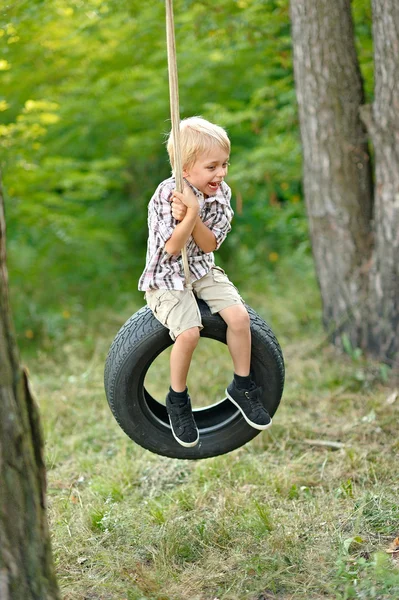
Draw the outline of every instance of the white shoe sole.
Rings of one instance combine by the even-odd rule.
[[[242,409],[236,401],[232,398],[228,392],[226,388],[225,393],[228,398],[240,411],[242,415],[248,424],[252,427],[258,430],[262,431],[267,429],[271,427],[272,423],[272,418],[269,423],[265,425],[260,425],[253,422],[246,416]]]
[[[199,441],[199,432],[197,428],[197,437],[195,441],[193,442],[185,442],[180,439],[176,436],[171,422],[170,417],[169,416],[169,420],[171,428],[171,429],[173,436],[175,439],[181,446],[186,447],[193,447],[197,445]]]

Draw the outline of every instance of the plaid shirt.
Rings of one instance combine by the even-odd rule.
[[[183,290],[185,281],[182,254],[172,255],[165,251],[165,244],[171,236],[178,221],[172,217],[171,206],[172,192],[176,189],[175,178],[171,177],[159,185],[148,205],[148,226],[149,234],[147,248],[146,265],[139,281],[138,289],[144,291],[156,289]],[[199,201],[201,221],[214,233],[216,240],[216,249],[218,249],[231,229],[231,221],[234,213],[230,205],[231,191],[226,183],[222,182],[215,195],[207,198],[198,190],[190,184]],[[192,283],[206,275],[215,264],[213,252],[205,253],[195,242],[191,235],[187,243],[187,254]]]

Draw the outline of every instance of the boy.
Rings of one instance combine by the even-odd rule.
[[[234,377],[225,394],[239,409],[248,423],[259,431],[267,428],[273,423],[261,400],[261,390],[250,378],[251,338],[249,315],[239,294],[222,269],[215,266],[213,251],[219,248],[231,228],[233,213],[230,205],[231,191],[224,181],[228,169],[230,150],[230,140],[222,128],[199,117],[192,117],[181,121],[180,131],[184,186],[183,194],[176,191],[174,177],[165,180],[158,187],[149,204],[148,213],[149,236],[145,269],[139,281],[139,289],[145,292],[146,301],[157,319],[168,328],[174,343],[170,359],[170,388],[166,398],[166,406],[173,435],[183,447],[195,446],[199,440],[199,434],[192,412],[186,382],[191,359],[202,329],[201,318],[195,296],[204,300],[209,306],[212,313],[219,313],[227,325],[227,342],[234,366]],[[186,245],[193,291],[185,288],[181,250]],[[173,139],[170,133],[167,147],[172,168],[174,168],[174,154]]]

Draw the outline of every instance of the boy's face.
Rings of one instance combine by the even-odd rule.
[[[187,168],[183,169],[183,176],[194,186],[200,191],[207,196],[214,196],[227,173],[228,169],[228,164],[229,154],[219,147],[214,147],[209,152],[199,155],[193,165]]]

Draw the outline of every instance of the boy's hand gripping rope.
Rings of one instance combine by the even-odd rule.
[[[183,186],[182,163],[180,141],[180,125],[179,102],[178,77],[177,68],[176,51],[173,10],[173,0],[166,0],[166,25],[168,66],[169,80],[170,104],[173,142],[174,146],[174,159],[175,163],[174,168],[176,184],[176,190],[183,193]],[[192,290],[186,245],[182,249],[182,255],[185,279],[185,288]]]

